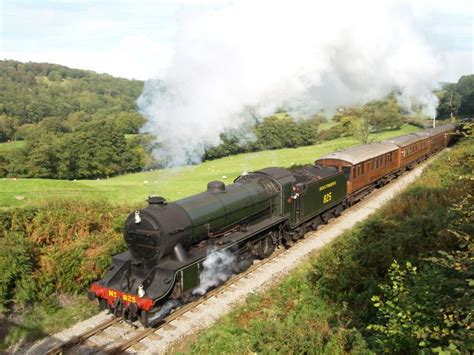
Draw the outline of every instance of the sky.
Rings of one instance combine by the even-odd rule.
[[[188,17],[193,14],[225,7],[235,1],[225,0],[118,0],[0,0],[0,59],[56,63],[75,68],[86,69],[121,77],[145,80],[165,75],[172,62],[176,49],[176,40],[183,17]],[[443,65],[439,80],[454,82],[462,75],[473,73],[473,30],[474,22],[472,1],[458,0],[406,0],[407,8],[412,14],[414,25],[419,33],[441,58]],[[320,9],[324,10],[324,0]],[[396,1],[403,5],[404,1]]]

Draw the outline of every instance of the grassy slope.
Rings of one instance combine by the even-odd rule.
[[[132,174],[101,180],[87,180],[75,181],[40,179],[0,179],[0,208],[6,208],[33,204],[57,197],[69,197],[73,199],[83,198],[88,199],[99,199],[103,198],[115,204],[142,204],[147,196],[159,194],[170,200],[175,200],[204,190],[207,182],[214,179],[222,180],[222,176],[227,176],[226,182],[230,183],[244,171],[250,171],[269,166],[290,166],[294,164],[310,163],[320,156],[345,147],[358,144],[357,140],[351,137],[344,137],[311,146],[294,149],[284,149],[243,154],[205,162],[199,165]],[[371,137],[372,140],[381,140],[419,130],[416,126],[404,125],[401,130],[384,132]]]

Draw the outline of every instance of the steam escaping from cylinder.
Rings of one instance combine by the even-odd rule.
[[[159,161],[169,166],[176,166],[200,162],[207,147],[219,145],[221,133],[240,132],[244,141],[252,125],[279,109],[287,110],[295,117],[306,117],[322,109],[329,111],[382,98],[390,93],[395,92],[401,105],[409,111],[416,105],[429,115],[434,116],[437,100],[431,91],[436,88],[440,64],[418,29],[409,1],[367,1],[239,0],[204,10],[182,11],[178,26],[174,58],[165,75],[158,80],[147,81],[138,103],[140,111],[150,120],[144,130],[157,136],[159,145],[154,154]]]
[[[211,252],[203,263],[203,270],[200,274],[200,285],[193,291],[193,295],[204,295],[208,290],[217,286],[228,280],[234,273],[236,262],[236,256],[230,252],[225,250],[223,251],[217,251]]]
[[[155,322],[160,320],[168,315],[174,309],[181,305],[181,301],[172,299],[164,303],[162,307],[155,313],[150,316],[148,320],[149,323],[152,324]]]

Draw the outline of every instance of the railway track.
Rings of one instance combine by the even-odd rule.
[[[172,322],[177,319],[192,311],[201,304],[212,298],[217,297],[240,280],[247,277],[260,267],[272,261],[281,255],[285,253],[285,249],[281,247],[275,251],[272,255],[265,259],[260,260],[252,265],[246,270],[229,278],[225,283],[209,291],[194,301],[184,304],[177,308],[162,320],[156,327],[150,328],[138,328],[139,330],[135,332],[123,342],[116,346],[112,347],[101,345],[88,345],[88,352],[94,350],[99,353],[118,354],[125,352],[128,348],[133,347],[145,338],[153,336],[154,339],[161,339],[160,335],[156,333],[161,329],[167,327],[173,327]],[[116,325],[132,328],[129,324],[125,323],[121,317],[114,317],[103,322],[81,334],[53,347],[46,352],[48,354],[62,354],[70,352],[77,346],[85,345],[88,340],[94,336],[98,336],[106,330]],[[127,335],[131,335],[129,331]]]
[[[91,329],[79,335],[72,338],[66,342],[57,345],[47,351],[46,354],[61,354],[77,345],[84,343],[88,339],[93,336],[110,327],[115,324],[121,323],[122,319],[118,318],[112,318],[99,324]]]

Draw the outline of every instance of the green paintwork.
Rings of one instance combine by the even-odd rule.
[[[290,224],[293,225],[295,222],[295,217],[294,204],[292,204],[288,203],[288,201],[291,197],[293,182],[289,182],[283,185],[282,186],[282,199],[283,213],[289,215]]]
[[[287,201],[291,198],[293,183],[287,183],[282,186],[283,195],[282,198],[283,209],[285,214],[289,214],[289,218],[290,226],[294,227],[299,224],[322,213],[327,210],[344,201],[347,189],[346,180],[342,172],[336,175],[318,181],[314,181],[307,184],[303,192],[300,194],[299,201],[291,200],[291,204]],[[322,190],[319,188],[335,182],[335,185]],[[324,196],[330,194],[330,199],[326,198],[326,204],[324,201]],[[300,212],[299,219],[297,215],[297,208],[299,207]]]
[[[183,292],[187,291],[199,285],[199,275],[200,263],[194,263],[182,270]]]
[[[345,177],[341,172],[338,175],[324,179],[308,185],[306,191],[300,195],[300,222],[307,220],[340,203],[345,199],[347,186]]]
[[[193,235],[192,244],[197,243],[208,236],[208,232],[217,233],[231,226],[243,221],[247,220],[252,216],[263,212],[270,209],[270,197],[268,193],[260,183],[253,182],[242,184],[234,184],[227,186],[225,192],[204,192],[176,202],[179,205],[184,208],[191,220],[193,228]]]

